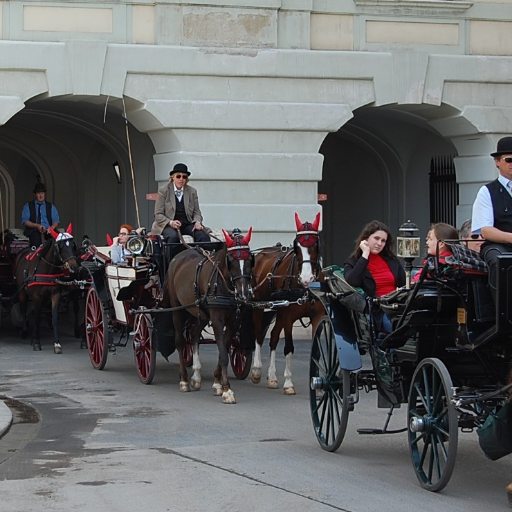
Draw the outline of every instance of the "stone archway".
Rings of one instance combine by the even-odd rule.
[[[26,201],[32,198],[32,188],[38,178],[46,184],[48,191],[47,198],[58,206],[62,228],[71,222],[78,238],[86,234],[101,245],[105,240],[105,233],[115,233],[121,223],[128,222],[136,226],[140,217],[140,224],[150,228],[153,215],[153,204],[146,200],[146,193],[155,189],[153,161],[154,148],[149,136],[138,131],[133,125],[128,125],[135,175],[139,215],[135,207],[131,170],[127,146],[126,124],[117,100],[109,102],[106,117],[105,112],[106,98],[70,97],[28,101],[25,108],[13,116],[7,123],[0,127],[0,159],[3,164],[3,175],[8,177],[14,184],[14,193],[9,193],[9,208],[14,208],[15,215],[9,214],[9,227],[19,227],[21,208]],[[122,179],[118,180],[113,168],[115,161],[119,164]]]
[[[477,133],[475,127],[453,108],[444,105],[439,107],[425,106],[396,106],[391,107],[365,108],[354,111],[354,117],[336,132],[327,135],[319,151],[324,155],[323,175],[317,191],[329,195],[323,206],[324,219],[325,263],[341,264],[353,249],[355,240],[364,224],[375,218],[388,224],[393,233],[397,233],[399,226],[409,218],[416,223],[422,236],[427,232],[430,220],[429,203],[429,183],[430,161],[433,156],[455,156],[460,193],[457,226],[470,215],[470,204],[474,198],[472,176],[461,172],[464,166],[471,168],[476,159],[481,165],[482,157],[468,156],[468,147],[460,143],[463,138],[481,139],[480,145],[491,147],[493,143],[486,135]]]

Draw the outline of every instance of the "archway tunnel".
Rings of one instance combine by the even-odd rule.
[[[130,123],[127,130],[121,100],[109,100],[105,97],[87,97],[79,98],[73,97],[31,100],[25,108],[0,127],[0,189],[2,200],[3,221],[5,228],[21,228],[21,211],[24,204],[34,197],[32,191],[36,182],[41,181],[47,186],[47,199],[58,207],[62,229],[72,222],[77,239],[86,234],[100,245],[104,243],[106,233],[115,234],[120,224],[127,222],[137,227],[139,216],[141,225],[151,227],[154,203],[146,200],[146,193],[156,191],[153,160],[154,148],[148,135],[140,132]],[[128,146],[130,145],[139,211],[137,216]],[[117,162],[118,174],[113,167]]]

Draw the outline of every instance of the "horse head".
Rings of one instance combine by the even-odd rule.
[[[317,214],[313,223],[306,222],[302,223],[297,213],[295,213],[295,218],[297,230],[296,237],[294,241],[294,250],[299,262],[299,281],[302,285],[307,286],[307,284],[316,280],[322,265],[320,251],[320,241],[318,229],[320,221],[320,213]]]
[[[69,225],[66,231],[62,233],[56,232],[51,226],[48,230],[54,240],[54,252],[56,256],[56,260],[66,269],[73,273],[78,272],[79,268],[76,259],[76,244],[74,241],[72,234],[72,224]]]
[[[252,269],[254,265],[254,258],[250,251],[249,244],[252,232],[252,226],[245,237],[240,234],[232,237],[223,230],[224,235],[227,247],[227,252],[226,259],[229,278],[235,290],[235,297],[242,301],[245,301],[252,297],[252,289],[251,285],[252,277]]]

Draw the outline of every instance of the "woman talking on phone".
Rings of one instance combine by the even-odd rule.
[[[374,220],[365,225],[356,242],[355,249],[344,264],[344,273],[346,281],[352,286],[362,288],[366,294],[372,297],[381,297],[405,285],[406,281],[405,271],[393,250],[394,242],[393,237],[388,227],[380,221]],[[382,318],[382,328],[387,331],[386,318]]]

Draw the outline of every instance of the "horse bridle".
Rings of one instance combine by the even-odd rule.
[[[317,254],[320,255],[320,240],[318,231],[308,229],[311,224],[306,222],[304,225],[306,229],[297,231],[296,236],[294,243],[294,248],[296,244],[305,248],[315,245],[317,246]],[[298,258],[299,275],[302,267],[305,263],[310,263],[314,271],[313,276],[314,274],[315,281],[318,277],[318,273],[321,269],[321,263],[317,260],[307,259],[309,260],[301,260]],[[315,238],[315,241],[308,246],[305,246],[299,242],[299,236],[311,236]],[[296,253],[294,256],[296,257]]]
[[[237,261],[244,261],[248,259],[252,259],[253,255],[251,254],[249,245],[239,245],[240,241],[239,237],[235,237],[237,242],[237,245],[227,248],[226,257],[226,265],[228,272],[228,276],[232,285],[233,285],[234,290],[228,290],[232,293],[235,293],[236,297],[236,291],[235,282],[240,279],[247,279],[249,283],[248,289],[251,296],[253,292],[252,287],[252,280],[253,276],[251,272],[251,274],[242,274],[238,276],[232,276],[230,269],[230,265],[228,259],[229,254],[235,252],[233,251],[238,251],[239,255],[231,254],[231,256]],[[242,257],[242,253],[247,253],[249,257]]]
[[[44,256],[41,256],[41,260],[45,261],[49,265],[55,268],[64,268],[68,270],[70,267],[68,263],[71,260],[76,258],[74,249],[71,252],[71,256],[65,259],[62,258],[60,247],[58,241],[54,241],[54,245],[53,249],[56,256],[60,261],[60,265],[56,265],[47,260]],[[64,242],[69,243],[71,239],[67,238],[67,239],[61,241]]]

